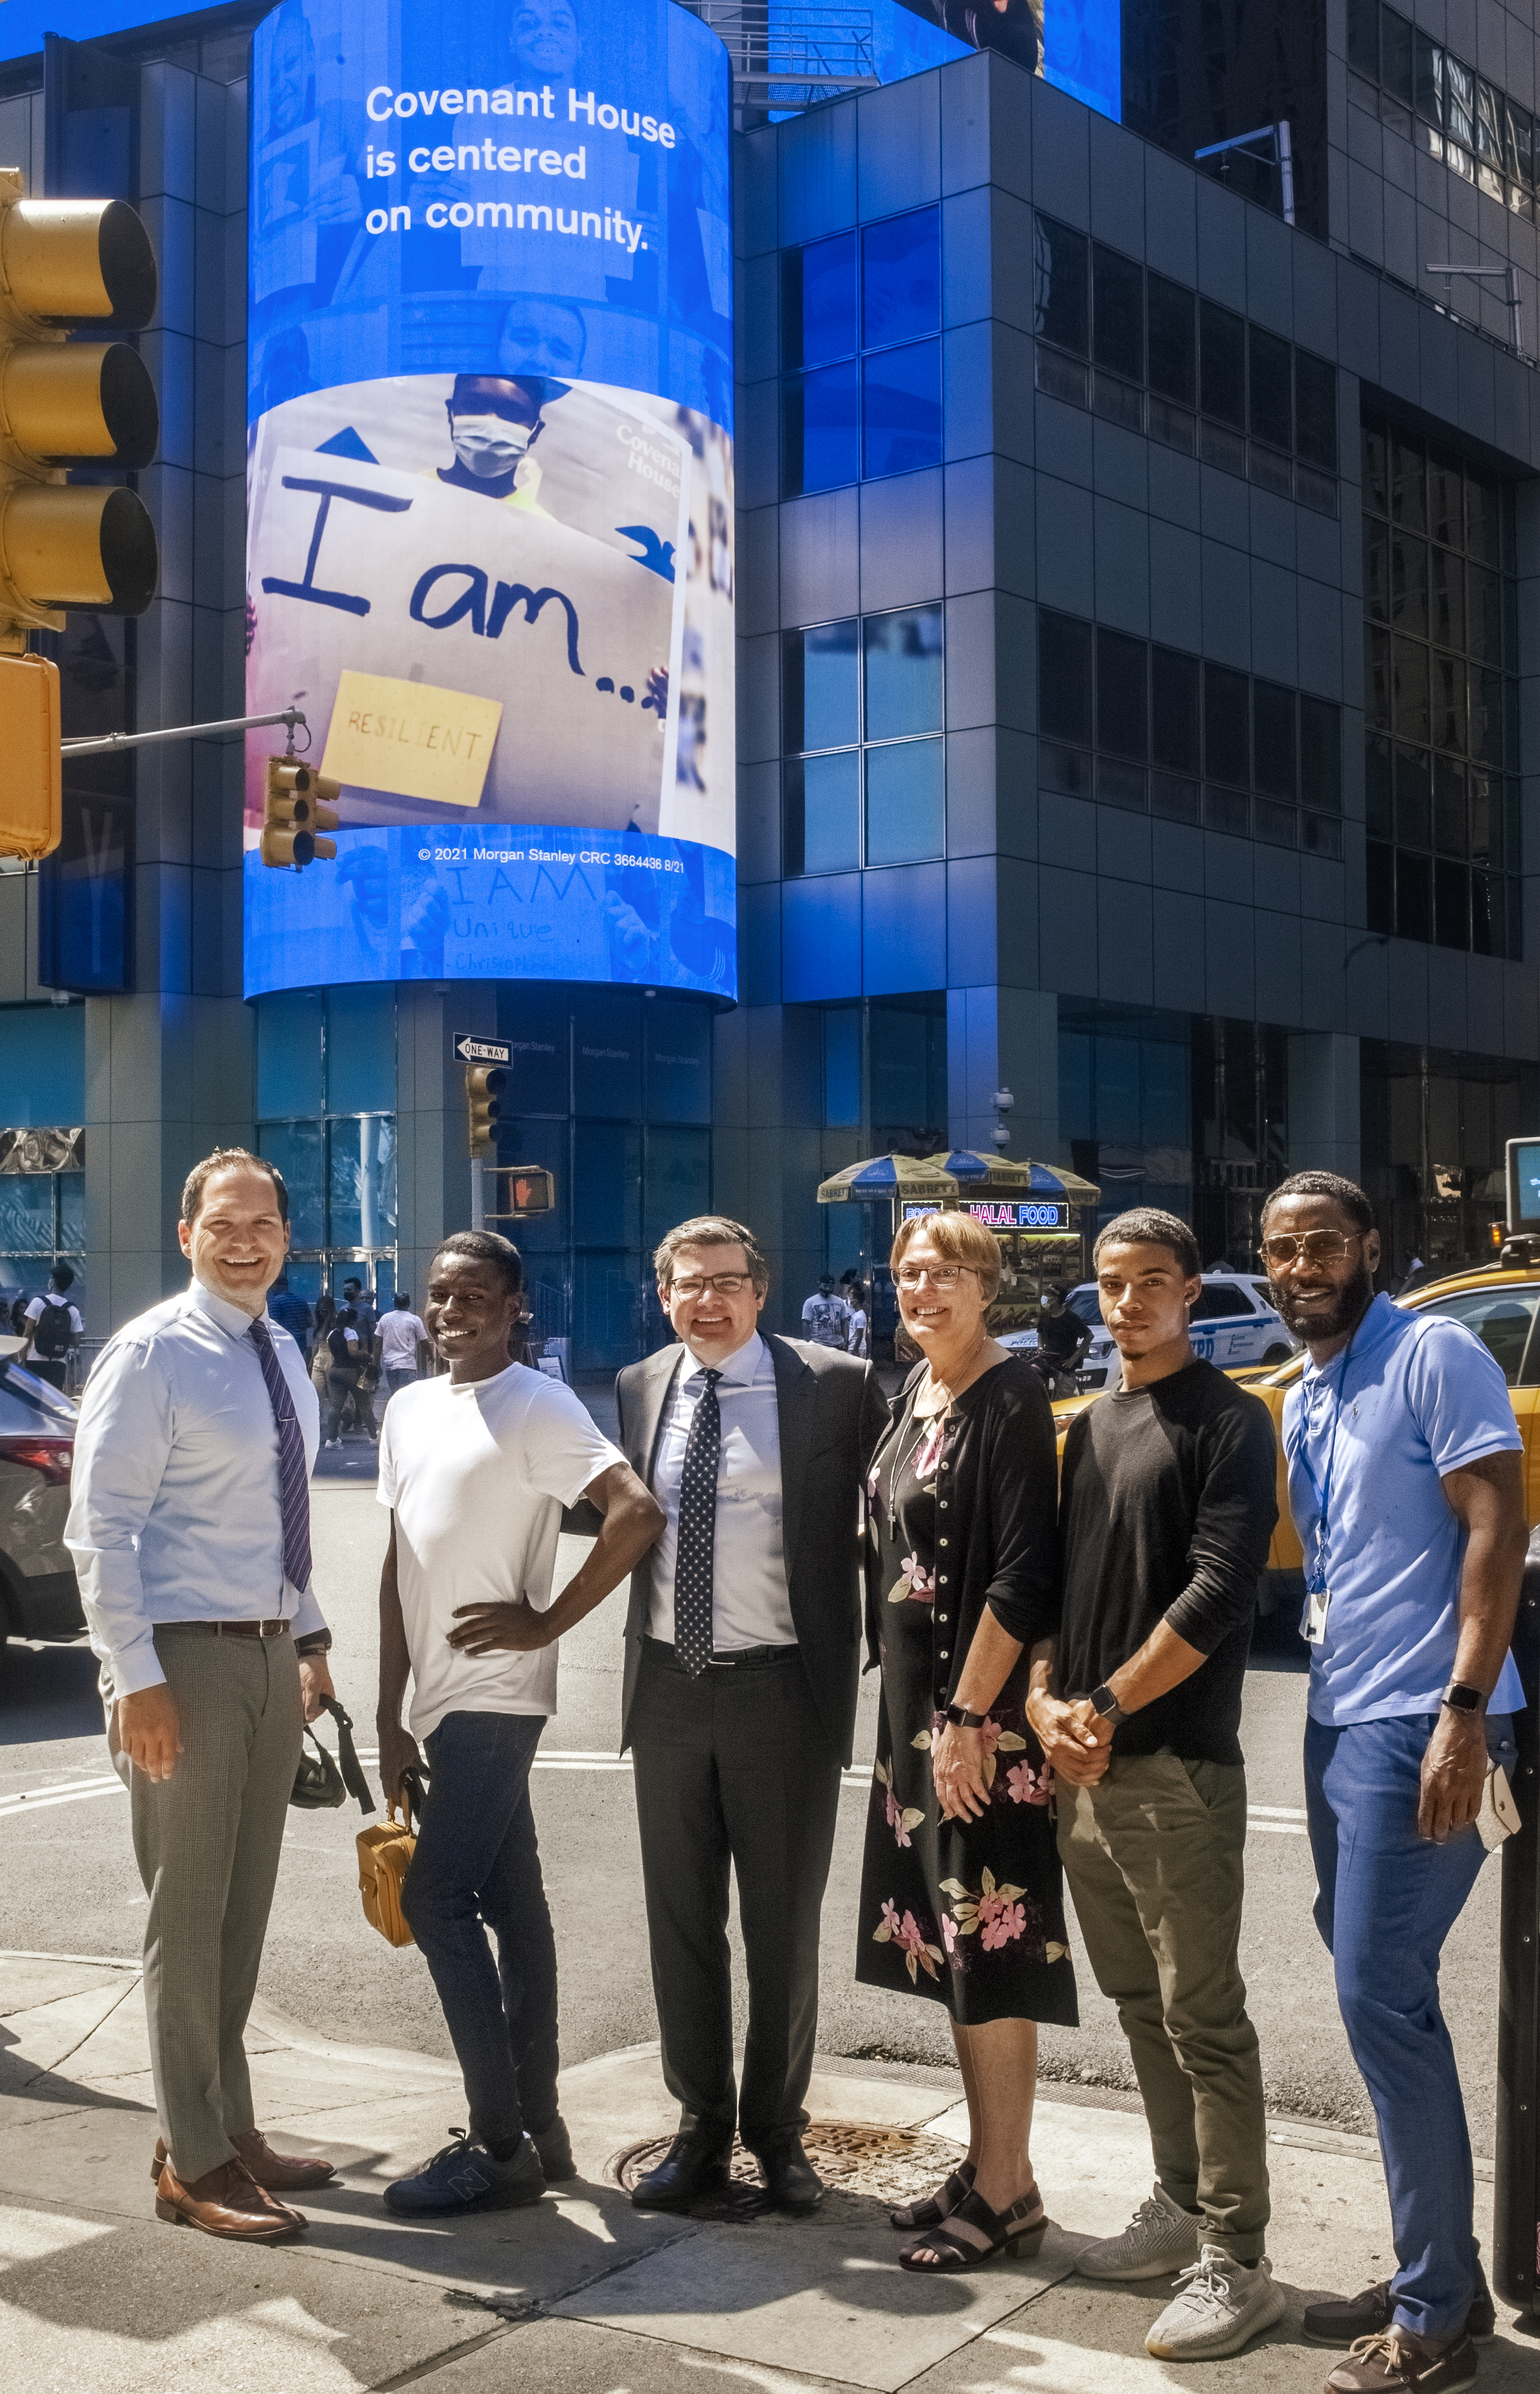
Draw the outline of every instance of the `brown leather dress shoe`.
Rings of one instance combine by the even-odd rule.
[[[296,2233],[308,2224],[303,2215],[259,2188],[241,2162],[233,2159],[183,2186],[168,2158],[160,2168],[155,2204],[156,2217],[173,2224],[188,2225],[216,2237],[251,2243],[269,2243]]]
[[[232,2137],[240,2160],[257,2185],[270,2191],[284,2192],[313,2190],[328,2182],[335,2174],[334,2165],[323,2160],[275,2154],[260,2130],[254,2129]],[[150,2175],[157,2183],[169,2156],[164,2140],[157,2138]]]
[[[1326,2394],[1453,2394],[1475,2382],[1478,2362],[1471,2340],[1464,2335],[1436,2343],[1422,2339],[1403,2326],[1393,2325],[1387,2332],[1363,2337],[1354,2344],[1347,2360],[1331,2372],[1325,2382]]]

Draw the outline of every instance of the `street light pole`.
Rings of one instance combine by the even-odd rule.
[[[1505,299],[1510,312],[1513,349],[1517,357],[1523,358],[1520,336],[1520,303],[1516,268],[1512,265],[1486,267],[1429,263],[1425,266],[1425,272],[1449,279],[1464,276],[1472,279],[1502,279],[1505,285]]]

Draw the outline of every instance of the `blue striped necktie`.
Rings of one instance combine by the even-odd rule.
[[[307,1473],[303,1436],[294,1410],[292,1393],[276,1353],[266,1321],[254,1318],[249,1332],[256,1350],[272,1409],[279,1440],[279,1473],[282,1532],[283,1568],[286,1579],[302,1593],[309,1586],[312,1572]]]

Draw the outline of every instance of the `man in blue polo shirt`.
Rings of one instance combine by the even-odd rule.
[[[1285,1180],[1264,1206],[1261,1246],[1279,1311],[1311,1357],[1284,1413],[1290,1503],[1304,1551],[1311,1669],[1305,1755],[1309,1828],[1319,1883],[1314,1916],[1334,1959],[1338,2001],[1355,2059],[1371,2092],[1388,2181],[1399,2272],[1360,2296],[1307,2310],[1306,2336],[1353,2349],[1325,2381],[1330,2394],[1452,2394],[1477,2374],[1472,2335],[1491,2335],[1494,2316],[1472,2235],[1472,2157],[1455,2059],[1438,2001],[1440,1951],[1473,1886],[1486,1850],[1475,1825],[1492,1757],[1512,1768],[1511,1714],[1523,1701],[1509,1651],[1526,1547],[1521,1444],[1501,1368],[1466,1327],[1436,1314],[1403,1311],[1372,1287],[1380,1247],[1369,1199],[1354,1184],[1328,1172],[1303,1172]]]

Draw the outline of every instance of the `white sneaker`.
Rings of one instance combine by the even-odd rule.
[[[1218,2246],[1205,2243],[1199,2259],[1181,2273],[1173,2298],[1146,2335],[1146,2348],[1153,2356],[1168,2361],[1215,2360],[1238,2353],[1250,2339],[1281,2320],[1286,2308],[1284,2295],[1272,2280],[1266,2259],[1252,2267],[1237,2262]]]
[[[1149,2197],[1140,2205],[1128,2228],[1118,2236],[1091,2243],[1077,2256],[1075,2266],[1078,2273],[1100,2280],[1138,2281],[1168,2274],[1195,2263],[1199,2255],[1198,2221],[1173,2201],[1157,2183]]]

